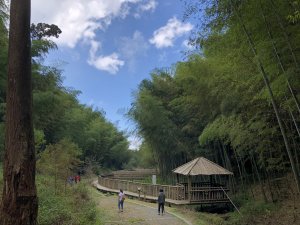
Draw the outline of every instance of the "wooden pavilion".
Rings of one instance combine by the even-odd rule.
[[[233,204],[227,194],[229,190],[227,186],[229,176],[233,175],[233,173],[203,157],[199,157],[173,170],[173,172],[177,174],[177,185],[167,185],[143,183],[124,179],[128,177],[129,170],[126,172],[126,176],[118,177],[99,176],[98,181],[95,185],[97,189],[106,192],[118,193],[119,189],[123,189],[127,196],[134,197],[145,200],[156,201],[159,193],[160,189],[164,190],[166,198],[166,203],[179,205],[196,204],[202,204],[227,203],[231,202]],[[133,173],[131,174],[135,176],[137,174]]]
[[[185,186],[185,200],[186,198],[190,204],[225,203],[229,202],[230,200],[227,194],[229,190],[227,186],[229,176],[233,175],[233,173],[220,166],[213,162],[203,157],[199,157],[173,170],[173,172],[177,174],[177,183],[180,183]]]

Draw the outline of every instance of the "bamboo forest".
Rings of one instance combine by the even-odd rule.
[[[133,224],[152,225],[300,225],[300,0],[71,0],[46,2],[41,0],[0,0],[0,225],[128,225]]]

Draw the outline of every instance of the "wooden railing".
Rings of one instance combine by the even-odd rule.
[[[214,203],[212,202],[228,202],[229,200],[226,195],[225,192],[226,192],[230,191],[226,188],[220,187],[198,187],[192,186],[191,195],[191,202]]]
[[[98,182],[100,185],[108,188],[117,190],[122,189],[125,191],[134,193],[139,194],[140,194],[142,198],[144,195],[148,196],[157,197],[160,189],[163,189],[166,197],[167,199],[176,200],[185,200],[185,187],[182,185],[171,186],[169,185],[155,185],[130,181],[106,178],[99,176],[98,178]]]
[[[167,199],[176,200],[178,201],[183,200],[188,201],[189,196],[188,193],[188,187],[184,184],[180,184],[175,186],[165,185],[155,185],[149,184],[130,181],[126,180],[112,179],[99,176],[98,183],[102,186],[111,189],[117,190],[122,189],[126,192],[131,192],[136,194],[140,194],[140,197],[149,196],[153,197],[157,197],[160,189],[163,189]],[[209,183],[192,183],[190,203],[209,203],[228,202],[229,200],[224,192],[230,191],[225,187],[217,184],[213,184],[213,186],[209,186]]]

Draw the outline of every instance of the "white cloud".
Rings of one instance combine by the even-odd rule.
[[[193,25],[189,23],[183,23],[180,21],[175,17],[169,19],[167,24],[164,26],[153,32],[153,37],[149,40],[151,44],[154,44],[157,48],[172,47],[175,40],[175,39],[189,32],[193,29]]]
[[[72,48],[76,46],[78,42],[87,38],[92,40],[95,36],[96,29],[104,29],[111,24],[112,19],[116,17],[125,18],[129,13],[129,4],[135,4],[140,3],[141,0],[84,0],[53,0],[49,1],[39,0],[32,0],[32,22],[36,23],[40,22],[53,23],[59,26],[62,31],[60,38],[56,40],[58,44]]]
[[[120,47],[119,47],[121,55],[126,59],[130,71],[134,73],[136,65],[137,59],[137,57],[141,56],[145,56],[149,47],[149,45],[145,39],[140,31],[135,31],[132,38],[126,37],[121,38],[120,43]]]
[[[105,56],[101,55],[97,56],[97,51],[100,49],[101,45],[99,42],[92,40],[91,43],[91,47],[89,52],[89,56],[88,63],[89,65],[93,66],[99,70],[107,71],[108,72],[112,74],[116,74],[119,70],[125,63],[124,61],[120,60],[118,55],[117,53],[113,53],[109,55]]]
[[[140,18],[142,13],[147,11],[154,12],[158,4],[159,3],[155,0],[149,0],[143,4],[140,4],[137,9],[137,12],[134,14],[135,18]]]
[[[106,71],[112,74],[116,74],[123,65],[125,64],[124,61],[120,60],[119,59],[117,53],[112,53],[111,55],[103,56],[101,55],[96,58],[93,59],[88,61],[89,64],[100,70]]]

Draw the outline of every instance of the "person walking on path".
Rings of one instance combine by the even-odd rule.
[[[125,198],[125,194],[124,194],[122,189],[120,189],[120,191],[118,195],[118,206],[119,212],[123,212],[123,206]]]
[[[164,211],[165,199],[165,195],[163,191],[163,189],[160,189],[158,197],[158,215],[160,215],[160,208],[161,210],[161,215],[163,215]]]

